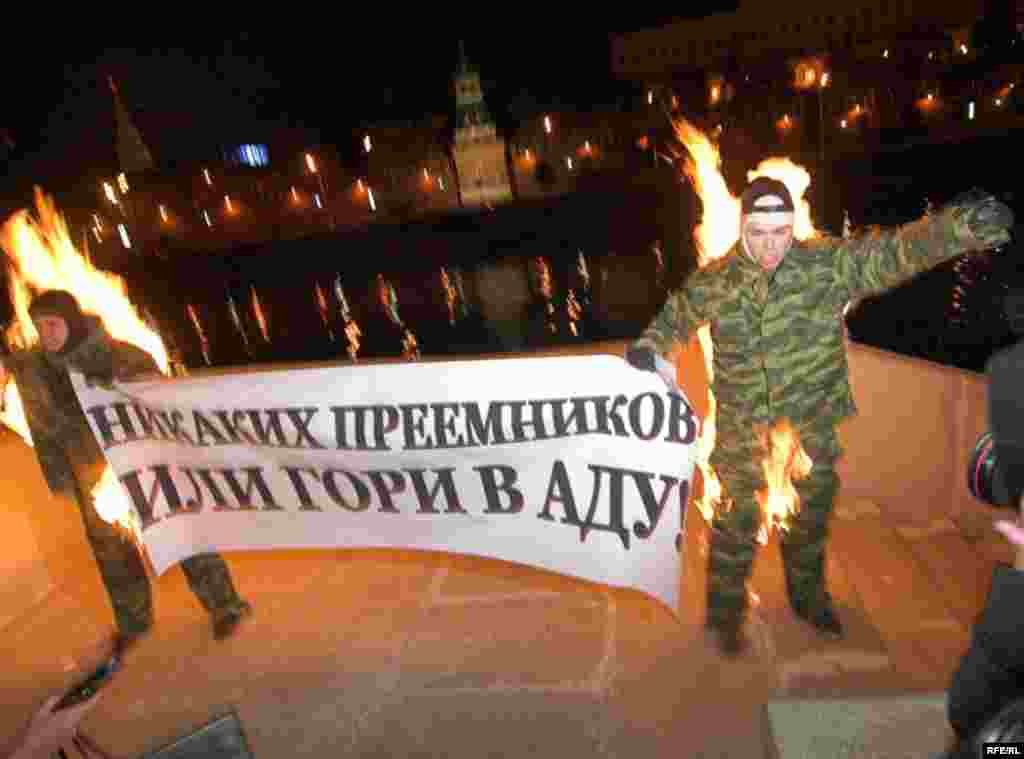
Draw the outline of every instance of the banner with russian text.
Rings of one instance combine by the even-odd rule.
[[[637,589],[676,609],[682,563],[677,544],[691,478],[698,421],[678,387],[670,391],[656,374],[634,369],[617,356],[599,355],[253,371],[122,384],[109,389],[88,386],[80,376],[73,378],[82,406],[111,466],[138,515],[142,540],[158,573],[199,552],[299,548],[389,548],[455,552],[521,563],[601,583]]]

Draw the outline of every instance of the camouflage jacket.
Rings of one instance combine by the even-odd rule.
[[[736,244],[728,255],[693,273],[681,289],[670,294],[660,312],[635,344],[665,355],[678,343],[685,343],[702,324],[709,324],[713,343],[714,393],[717,400],[718,428],[745,429],[786,416],[800,429],[812,424],[834,424],[857,412],[849,385],[841,311],[851,300],[896,286],[915,274],[957,254],[983,248],[953,208],[892,230],[875,230],[851,239],[820,238],[794,244],[774,273],[766,273]]]
[[[77,348],[65,355],[50,355],[38,347],[5,356],[4,363],[16,383],[39,462],[51,492],[75,495],[77,484],[86,493],[98,482],[106,465],[105,458],[89,426],[70,381],[69,370],[80,372],[93,381],[105,383],[115,380],[127,380],[142,373],[159,372],[157,364],[149,354],[136,346],[114,339],[107,333],[98,319],[93,318],[89,335]]]

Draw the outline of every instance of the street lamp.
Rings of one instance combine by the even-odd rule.
[[[819,182],[819,208],[824,210],[824,179],[823,174],[825,167],[825,126],[823,100],[823,90],[830,85],[831,77],[830,72],[825,69],[823,60],[818,59],[804,59],[797,63],[795,70],[794,85],[797,90],[817,89],[819,112],[819,122],[818,126],[819,140],[818,148],[819,158],[818,178]]]
[[[329,205],[329,212],[328,216],[330,229],[334,229],[335,225],[335,221],[332,209],[330,205],[330,199],[326,187],[325,179],[319,169],[314,157],[311,153],[307,152],[305,155],[305,160],[307,168],[310,172],[316,176],[319,184],[323,201]],[[366,139],[368,145],[369,143],[369,137],[367,134]]]

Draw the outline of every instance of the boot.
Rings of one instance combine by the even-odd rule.
[[[815,605],[799,604],[793,603],[793,609],[799,617],[813,626],[822,634],[831,639],[838,640],[844,638],[844,630],[834,610],[830,594],[823,592],[823,598]]]
[[[743,633],[743,622],[748,604],[746,582],[750,573],[754,555],[754,547],[752,542],[713,527],[709,530],[710,538],[708,561],[706,628],[714,633],[720,650],[726,657],[736,657],[749,648],[749,642]]]
[[[242,621],[253,613],[252,605],[242,599],[239,603],[223,609],[214,611],[211,615],[213,628],[213,635],[216,640],[223,640],[233,635]]]
[[[791,607],[797,616],[814,627],[819,632],[832,639],[841,639],[844,633],[843,628],[834,610],[832,597],[825,588],[824,563],[824,553],[822,547],[817,545],[799,546],[783,541],[780,546],[783,559],[787,594]]]
[[[727,658],[738,658],[750,650],[750,641],[744,633],[742,623],[718,625],[708,621],[705,629],[713,636],[716,646],[721,654]]]

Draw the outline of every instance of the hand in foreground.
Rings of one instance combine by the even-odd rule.
[[[995,522],[994,526],[996,530],[1005,536],[1010,543],[1017,547],[1017,551],[1014,564],[1017,569],[1024,570],[1024,496],[1022,496],[1020,506],[1020,513],[1017,521],[1003,520]]]
[[[17,738],[7,759],[47,759],[57,752],[61,746],[69,743],[76,734],[79,723],[98,703],[101,697],[95,696],[80,704],[58,711],[52,711],[62,696],[58,694],[50,697],[43,703]]]
[[[964,194],[954,201],[958,214],[963,220],[971,234],[986,247],[992,247],[1009,242],[1009,229],[1014,225],[1014,214],[1010,208],[990,194],[977,189]]]
[[[649,348],[630,347],[625,354],[625,359],[630,365],[639,370],[652,372],[658,375],[664,382],[669,392],[679,392],[675,377],[675,367]]]

